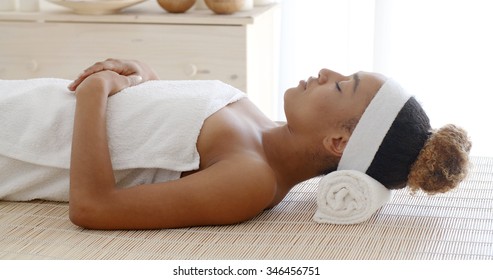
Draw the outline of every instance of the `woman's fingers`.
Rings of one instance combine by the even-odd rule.
[[[130,86],[134,86],[140,84],[143,80],[142,76],[136,75],[130,75],[132,76],[128,76],[129,82],[130,82]]]
[[[87,68],[80,74],[79,75],[68,87],[69,90],[74,91],[79,86],[81,82],[89,76],[93,74],[101,71],[108,70],[116,72],[116,73],[125,75],[126,70],[122,63],[117,60],[113,59],[108,59],[104,61],[98,62]]]

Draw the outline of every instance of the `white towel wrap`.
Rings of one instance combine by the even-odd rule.
[[[320,181],[317,196],[317,211],[313,218],[318,223],[351,224],[359,223],[367,220],[391,198],[391,191],[377,181],[365,174],[393,122],[402,108],[411,96],[394,80],[388,79],[379,90],[366,109],[351,136],[345,149],[338,166],[338,170],[327,175]]]
[[[196,170],[201,162],[196,146],[196,142],[205,119],[223,107],[246,96],[243,92],[219,81],[151,81],[127,89],[109,98],[107,125],[110,151],[118,187],[127,187],[142,184],[167,181],[179,178],[182,171]],[[44,199],[62,201],[68,201],[69,172],[71,144],[75,105],[74,93],[67,91],[68,80],[43,78],[26,80],[0,80],[0,199],[19,200]]]
[[[323,177],[319,183],[317,194],[317,210],[313,218],[316,222],[334,224],[354,224],[363,222],[367,220],[381,207],[391,198],[391,191],[369,176],[361,172],[350,170],[342,170],[333,172]]]
[[[199,168],[199,155],[195,144],[205,119],[226,105],[245,97],[243,92],[219,81],[151,81],[128,88],[109,98],[107,109],[107,128],[113,166],[114,170],[121,170],[135,168],[158,168],[179,171],[193,170]],[[0,154],[9,157],[39,165],[68,169],[70,165],[71,143],[75,106],[75,96],[65,88],[70,81],[58,79],[33,79],[29,80],[0,80],[0,122],[2,126],[0,133]]]

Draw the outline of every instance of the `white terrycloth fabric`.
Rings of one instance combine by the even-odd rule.
[[[200,158],[195,145],[205,119],[223,107],[244,97],[244,93],[219,81],[150,81],[135,87],[128,88],[109,98],[108,104],[107,125],[109,144],[113,166],[124,185],[137,182],[148,182],[166,178],[177,179],[182,171],[196,170],[199,166]],[[66,89],[70,81],[58,79],[33,79],[29,80],[0,80],[0,177],[0,200],[14,193],[24,193],[20,197],[28,199],[41,198],[19,189],[15,190],[14,181],[17,186],[29,186],[33,176],[40,180],[47,182],[56,180],[47,174],[58,174],[67,177],[70,161],[71,142],[75,107],[75,95]],[[47,173],[33,175],[33,170],[39,167],[44,167]],[[53,191],[50,195],[58,198],[54,200],[64,200],[66,196]],[[7,172],[7,166],[16,166]],[[166,172],[173,175],[161,176]],[[21,162],[28,163],[22,166]]]
[[[0,200],[19,201],[27,201],[37,199],[66,202],[69,198],[69,169],[58,168],[33,164],[0,155]],[[138,185],[175,180],[180,178],[181,172],[163,169],[151,168],[135,168],[137,169],[118,170],[114,171],[117,188],[125,188]]]
[[[313,218],[317,223],[342,224],[354,224],[363,222],[367,220],[381,207],[391,199],[391,191],[369,176],[361,172],[349,170],[342,170],[329,173],[323,177],[319,183],[317,194],[317,210]]]

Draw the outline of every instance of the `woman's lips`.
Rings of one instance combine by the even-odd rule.
[[[299,85],[303,87],[305,89],[306,89],[307,83],[306,81],[302,80],[300,80]]]

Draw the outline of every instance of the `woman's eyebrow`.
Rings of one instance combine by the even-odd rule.
[[[360,82],[360,78],[358,73],[356,73],[354,74],[353,75],[354,84],[353,89],[353,93],[355,93]]]

